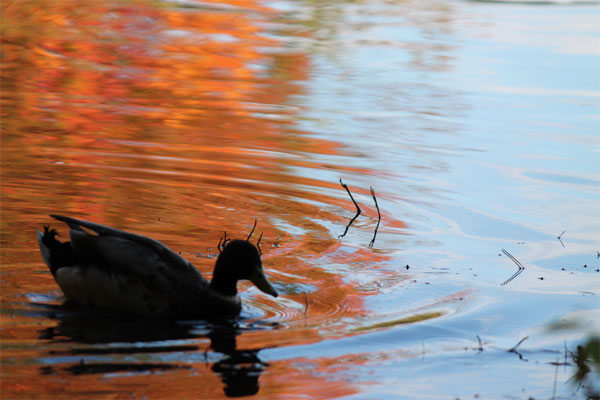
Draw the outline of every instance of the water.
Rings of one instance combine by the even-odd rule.
[[[576,371],[570,352],[598,332],[600,267],[599,146],[598,4],[581,2],[536,3],[435,1],[270,2],[29,1],[3,3],[2,148],[1,390],[3,398],[218,398],[243,394],[263,398],[512,398],[582,398],[597,376],[579,388],[571,378]],[[160,322],[63,308],[61,293],[39,255],[34,232],[49,223],[65,235],[66,227],[50,220],[49,213],[63,213],[154,237],[184,256],[210,278],[222,231],[244,238],[257,218],[266,272],[282,296],[272,299],[245,282],[239,285],[245,307],[239,319],[220,324],[203,321]],[[339,180],[347,183],[363,212],[341,237],[356,210]],[[501,250],[505,249],[525,266],[524,272],[502,286],[518,269]],[[382,217],[373,248],[369,247],[379,218],[369,187],[373,186]]]

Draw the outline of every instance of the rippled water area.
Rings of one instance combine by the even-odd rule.
[[[130,0],[4,0],[1,4],[1,150],[0,399],[216,399],[243,396],[260,399],[593,399],[600,394],[600,4],[586,1],[316,0]],[[261,232],[262,267],[280,297],[270,297],[245,280],[237,285],[244,307],[239,317],[213,320],[167,320],[69,306],[40,254],[35,233],[48,225],[68,241],[68,226],[48,214],[67,215],[155,238],[183,257],[210,280],[222,237],[246,238],[256,221],[254,241]]]

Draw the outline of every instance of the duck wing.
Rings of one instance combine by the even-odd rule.
[[[172,267],[181,271],[188,271],[192,270],[197,272],[197,269],[190,263],[182,257],[157,240],[141,235],[135,234],[100,224],[92,222],[59,215],[52,214],[50,216],[60,221],[67,223],[72,230],[83,231],[80,227],[84,227],[96,233],[99,237],[110,238],[118,238],[125,239],[125,241],[116,241],[114,244],[119,247],[123,247],[120,250],[127,249],[127,241],[133,242],[128,245],[141,251],[140,245],[146,251],[150,251]],[[102,246],[98,249],[106,256],[113,258],[114,253],[109,240],[106,246]],[[138,246],[133,245],[133,243],[137,244]]]
[[[157,240],[87,221],[58,215],[50,215],[55,219],[67,223],[70,227],[71,244],[79,265],[68,268],[58,268],[57,281],[67,296],[81,303],[86,303],[147,314],[170,314],[183,307],[207,288],[209,283],[192,264]],[[89,233],[81,228],[86,228],[96,234]]]

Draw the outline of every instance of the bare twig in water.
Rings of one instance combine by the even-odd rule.
[[[480,335],[476,335],[479,344],[478,351],[481,352],[484,350],[483,347],[481,338],[478,336]]]
[[[340,177],[340,183],[345,190],[346,188],[346,190],[354,204],[357,210],[357,212],[355,216],[350,220],[345,229],[344,233],[338,236],[338,238],[344,237],[347,233],[350,226],[361,213],[361,209],[360,208],[353,197],[347,185],[343,183],[342,179]]]
[[[262,251],[260,247],[260,242],[262,238],[263,234],[263,232],[261,232],[261,233],[258,240],[256,245],[260,255],[262,255]]]
[[[562,235],[567,231],[562,230],[564,231],[559,235],[558,234],[557,238],[560,242],[563,248],[565,247],[564,244],[561,239]]]
[[[507,351],[510,352],[517,354],[521,360],[528,361],[528,360],[523,358],[522,354],[518,351],[517,352],[517,347],[523,342],[530,337],[527,336],[523,338],[517,343],[517,344]]]
[[[217,248],[220,254],[226,245],[230,240],[231,239],[227,237],[227,233],[228,232],[224,231],[224,237],[219,239],[219,244],[218,242]]]
[[[526,340],[530,337],[526,336],[520,340],[515,346],[508,351],[511,352],[515,350],[517,350],[515,349]]]
[[[252,235],[253,234],[257,224],[257,220],[255,219],[253,227],[251,231],[248,236],[248,237],[246,241],[249,241]]]
[[[555,374],[554,378],[553,389],[552,400],[555,400],[557,382],[558,372],[558,358],[557,361],[555,368]]]
[[[304,297],[305,305],[304,313],[305,319],[307,315],[307,311],[309,306],[307,295],[305,291],[304,293]]]
[[[520,274],[522,273],[525,268],[518,260],[507,251],[504,249],[502,249],[502,252],[512,260],[517,266],[519,268],[518,271],[501,284],[501,285],[505,285],[514,279]]]
[[[370,187],[370,190],[375,203],[376,208],[378,213],[378,220],[374,233],[373,237],[369,244],[369,247],[373,247],[381,220],[381,216],[377,201],[373,187]]]

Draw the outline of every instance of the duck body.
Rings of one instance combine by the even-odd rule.
[[[217,260],[212,281],[208,281],[192,264],[160,242],[144,236],[127,232],[92,222],[56,215],[50,216],[69,225],[70,242],[61,242],[55,237],[59,234],[45,226],[44,232],[36,233],[42,257],[68,301],[84,306],[104,308],[129,313],[161,317],[186,318],[228,317],[238,315],[243,307],[236,286],[238,280],[249,279],[264,292],[277,296],[276,292],[264,275],[259,253],[256,247],[248,241],[240,240],[229,241],[224,247]]]

